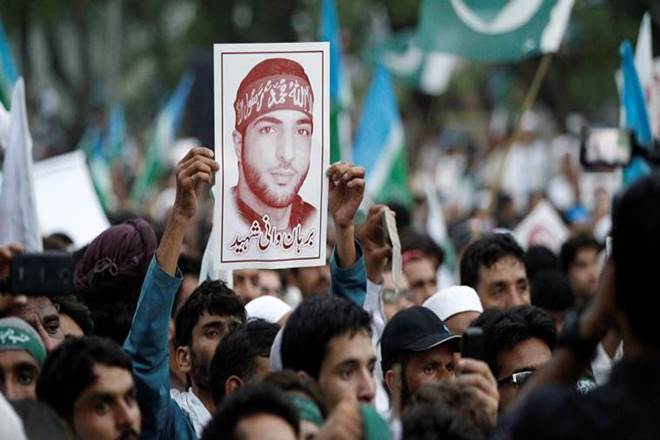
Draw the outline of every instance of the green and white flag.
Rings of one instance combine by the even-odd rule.
[[[568,23],[574,0],[424,0],[420,9],[420,17],[416,40],[422,49],[428,52],[442,52],[451,53],[467,59],[482,61],[504,61],[515,60],[542,53],[555,52],[559,47]]]
[[[342,61],[341,37],[336,7],[334,0],[322,0],[320,40],[330,42],[330,96],[331,100],[330,139],[331,148],[330,153],[330,162],[333,163],[340,160],[350,161],[352,156],[350,116],[349,109],[352,103],[352,96],[350,80]]]
[[[452,75],[461,60],[453,54],[438,52],[424,52],[415,39],[415,31],[402,31],[388,40],[379,50],[378,61],[386,66],[395,77],[429,95],[441,95],[447,88]]]
[[[381,202],[396,201],[409,204],[411,198],[408,181],[408,165],[403,123],[400,116],[393,85],[388,70],[380,64],[376,70],[363,105],[363,109],[354,144],[354,159],[356,164],[364,167],[366,172],[366,199],[370,202]]]
[[[165,167],[166,159],[170,149],[174,144],[188,96],[192,87],[194,80],[192,73],[186,73],[175,90],[157,116],[148,144],[146,156],[143,162],[141,171],[138,175],[131,191],[131,197],[136,206],[140,206],[143,200],[147,197],[161,177]]]

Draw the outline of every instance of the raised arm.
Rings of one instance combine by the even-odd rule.
[[[159,246],[146,274],[130,332],[124,344],[124,350],[133,358],[133,367],[137,388],[143,423],[142,438],[193,438],[194,432],[183,412],[170,398],[168,335],[168,323],[175,296],[181,282],[181,276],[177,272],[177,262],[181,249],[185,228],[196,213],[197,196],[205,185],[210,183],[213,173],[218,170],[218,164],[213,160],[211,150],[203,148],[193,148],[177,165],[177,189],[175,203]]]
[[[329,209],[335,225],[337,244],[330,261],[332,283],[331,290],[333,294],[344,297],[357,304],[362,306],[366,292],[366,275],[361,250],[355,239],[354,217],[363,199],[365,186],[364,173],[364,168],[355,166],[349,163],[339,162],[332,165],[328,170],[326,174],[329,180]]]

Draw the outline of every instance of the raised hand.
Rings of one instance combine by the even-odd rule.
[[[335,223],[338,228],[345,228],[352,226],[354,217],[363,199],[365,187],[365,171],[363,167],[356,166],[350,163],[342,162],[337,162],[327,170],[326,175],[329,179],[329,209]]]
[[[215,172],[219,171],[219,165],[213,158],[214,154],[213,151],[207,148],[198,147],[191,149],[181,161],[177,164],[176,171],[176,196],[174,206],[174,214],[188,220],[192,218],[196,212],[199,194],[204,186],[211,183]]]
[[[387,208],[383,205],[374,205],[370,207],[365,224],[360,228],[359,237],[363,252],[368,279],[374,283],[382,285],[383,279],[382,275],[388,259],[391,255],[391,247],[387,242],[385,238],[385,229],[383,223],[383,214]]]
[[[468,358],[461,358],[459,354],[454,355],[459,359],[456,363],[457,367],[457,382],[462,385],[467,387],[474,392],[482,403],[485,411],[494,427],[497,421],[497,417],[499,402],[499,395],[497,383],[490,369],[486,363],[482,361]]]

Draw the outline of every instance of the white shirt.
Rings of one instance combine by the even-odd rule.
[[[189,388],[188,391],[183,392],[175,389],[170,389],[170,394],[179,406],[188,416],[198,437],[201,438],[204,429],[211,419],[211,414],[199,398],[193,393],[192,388]]]

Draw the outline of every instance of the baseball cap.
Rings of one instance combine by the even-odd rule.
[[[458,313],[467,312],[474,312],[483,313],[483,308],[481,302],[477,293],[474,289],[468,286],[452,286],[440,290],[425,301],[422,306],[431,310],[443,321]]]
[[[432,349],[444,343],[457,343],[462,336],[452,334],[444,322],[433,311],[421,306],[414,306],[403,310],[394,315],[386,325],[381,338],[381,359],[382,371],[386,372],[396,360],[398,355],[404,352],[420,352]]]

